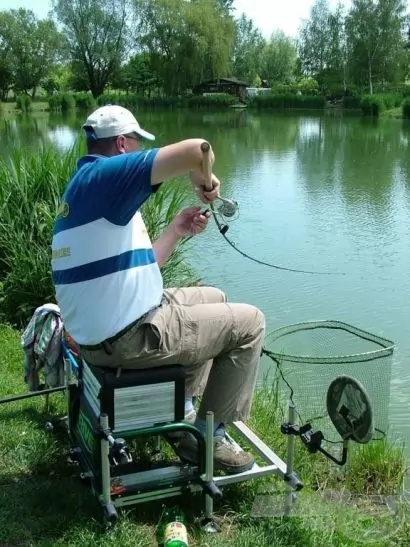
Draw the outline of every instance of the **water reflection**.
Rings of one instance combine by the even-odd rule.
[[[34,116],[30,115],[18,115],[12,119],[0,119],[0,137],[2,145],[2,149],[0,153],[2,157],[7,157],[12,149],[16,147],[22,150],[27,149],[34,150],[49,146],[54,144],[58,150],[64,151],[73,145],[78,135],[78,118],[72,117],[70,125],[67,118],[60,116],[52,116],[48,113],[42,113]]]

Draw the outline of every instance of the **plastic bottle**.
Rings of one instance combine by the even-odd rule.
[[[173,508],[169,509],[165,509],[160,521],[158,529],[158,544],[164,547],[188,547],[188,536],[185,524],[185,518],[183,512],[178,508]]]

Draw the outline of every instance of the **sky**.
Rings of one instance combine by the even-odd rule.
[[[296,37],[300,26],[304,19],[310,18],[310,12],[315,0],[235,0],[236,13],[239,15],[243,13],[253,20],[256,26],[262,31],[263,35],[267,38],[276,30],[282,30],[288,36]],[[333,10],[340,0],[328,0],[329,6]],[[344,6],[347,8],[351,5],[351,0],[342,0]]]
[[[282,30],[289,36],[296,37],[298,29],[303,20],[309,18],[310,10],[315,0],[235,0],[236,15],[238,16],[243,13],[253,20],[256,26],[262,31],[263,35],[267,38],[276,30]],[[50,4],[49,0],[0,0],[0,9],[18,9],[20,7],[33,10],[39,18],[45,18],[50,8]],[[329,5],[333,8],[337,4],[339,0],[329,0]],[[347,8],[350,4],[351,0],[342,0]]]

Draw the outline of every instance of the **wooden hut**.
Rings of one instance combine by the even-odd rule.
[[[217,93],[226,93],[237,97],[239,101],[244,102],[246,98],[246,88],[250,86],[245,82],[239,80],[235,78],[219,78],[217,79],[205,81],[193,87],[193,94],[199,95]]]

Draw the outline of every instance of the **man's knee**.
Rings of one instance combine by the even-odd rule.
[[[265,316],[263,312],[258,308],[254,306],[250,305],[248,306],[252,309],[250,309],[250,313],[254,316],[254,321],[255,329],[260,329],[264,331],[265,330],[266,322]]]
[[[265,321],[265,316],[261,310],[253,305],[245,304],[230,304],[234,320],[234,330],[236,330],[239,338],[242,339],[251,337],[256,338],[263,336],[265,329],[266,322]]]
[[[223,291],[216,287],[210,286],[203,286],[205,287],[201,287],[201,289],[203,293],[204,303],[223,303],[227,302],[227,298],[225,293]]]

